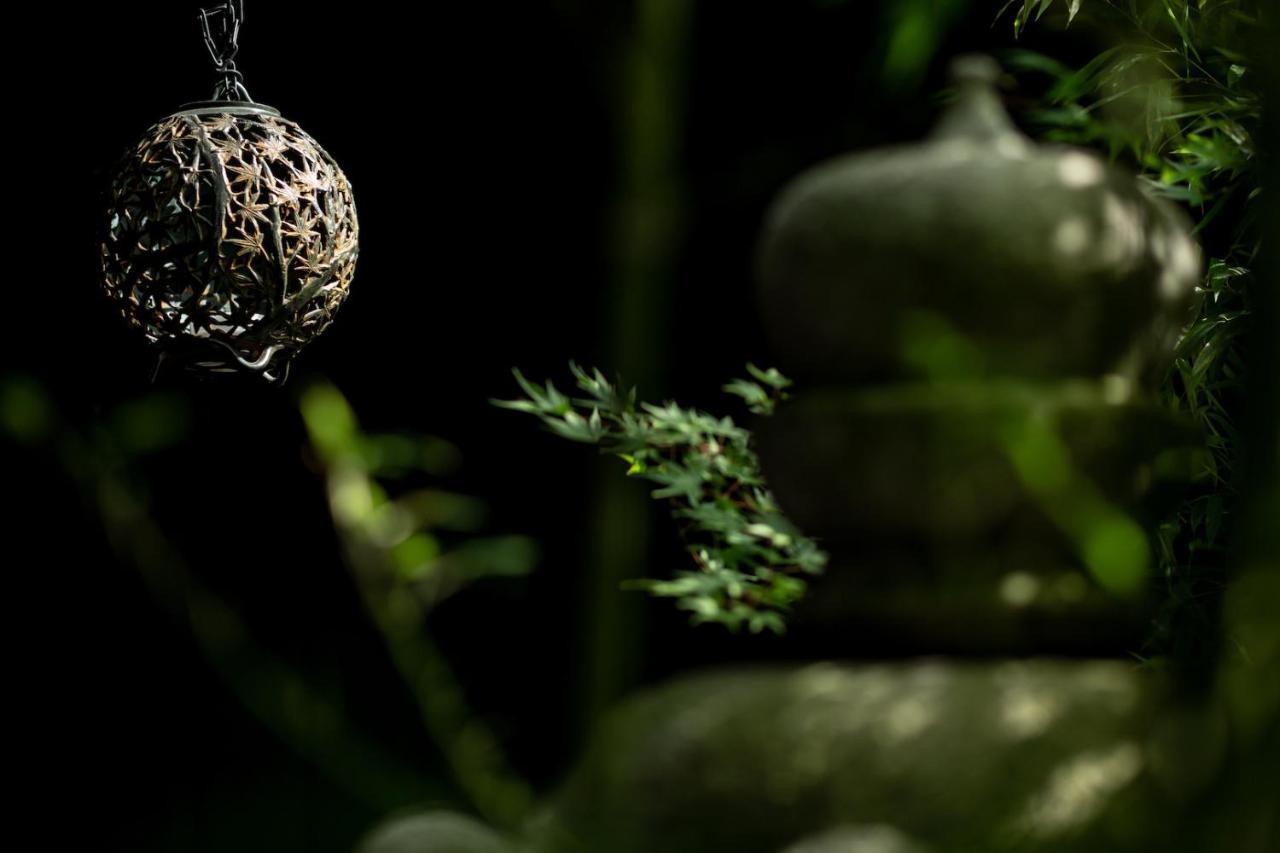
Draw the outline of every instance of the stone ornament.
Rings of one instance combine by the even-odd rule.
[[[985,351],[984,372],[1023,377],[1094,376],[1121,369],[1146,374],[1152,360],[1163,361],[1199,277],[1201,257],[1182,212],[1145,191],[1135,179],[1086,149],[1034,143],[1013,125],[994,90],[1001,71],[991,58],[971,55],[953,65],[954,101],[926,141],[838,157],[803,174],[785,189],[766,221],[759,254],[764,314],[782,361],[801,379],[895,380],[920,376],[905,354],[920,324],[942,321]]]
[[[1197,435],[1155,400],[1203,266],[1183,213],[1092,152],[1063,145],[1038,145],[1016,129],[994,89],[1001,70],[991,58],[972,55],[953,64],[954,99],[926,141],[837,157],[804,173],[784,189],[765,223],[759,255],[763,317],[783,368],[803,390],[756,430],[763,468],[784,512],[831,553],[833,570],[806,605],[812,623],[852,624],[901,652],[1094,654],[1127,648],[1146,622],[1141,606],[1155,547],[1143,525],[1160,517],[1184,485]]]

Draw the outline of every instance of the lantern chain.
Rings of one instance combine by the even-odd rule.
[[[205,44],[211,56],[220,79],[215,88],[214,100],[253,101],[243,82],[243,76],[236,66],[235,59],[239,49],[238,41],[240,29],[244,17],[243,0],[228,0],[220,5],[210,8],[201,8],[199,15]]]

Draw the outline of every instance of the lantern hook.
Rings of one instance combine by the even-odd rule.
[[[244,17],[243,0],[226,0],[222,4],[209,8],[200,8],[199,16],[205,44],[212,58],[217,72],[221,77],[215,89],[214,100],[253,101],[243,82],[243,74],[236,68],[235,58],[239,49],[238,41],[240,29]]]

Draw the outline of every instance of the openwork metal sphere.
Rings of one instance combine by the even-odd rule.
[[[347,295],[357,261],[359,228],[351,187],[338,165],[310,136],[271,108],[249,102],[208,102],[174,114],[151,127],[127,155],[112,183],[107,233],[101,249],[105,289],[128,322],[169,357],[201,372],[257,371],[271,381],[281,381],[294,354],[329,325]]]

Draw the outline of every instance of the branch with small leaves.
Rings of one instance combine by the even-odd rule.
[[[672,579],[635,580],[626,587],[676,599],[678,607],[691,612],[694,623],[718,623],[735,630],[784,632],[786,614],[806,591],[805,577],[822,573],[827,558],[814,541],[800,533],[778,508],[765,483],[749,432],[732,421],[669,402],[659,405],[637,402],[635,389],[623,391],[598,370],[588,371],[570,364],[581,398],[563,394],[549,381],[542,387],[528,381],[518,370],[513,372],[525,396],[521,399],[494,402],[497,406],[537,416],[551,432],[572,441],[595,445],[626,463],[626,474],[656,484],[651,496],[668,504],[696,568],[676,572]],[[748,364],[749,379],[737,379],[723,387],[726,392],[742,399],[753,414],[770,415],[785,397],[791,382],[776,370],[762,370]]]
[[[1161,395],[1170,408],[1185,414],[1202,428],[1206,443],[1195,487],[1174,514],[1159,526],[1160,556],[1169,591],[1151,646],[1169,646],[1173,613],[1181,609],[1212,612],[1226,572],[1224,538],[1235,504],[1234,482],[1239,474],[1237,419],[1244,410],[1245,349],[1252,330],[1252,293],[1256,283],[1251,271],[1261,248],[1259,205],[1263,186],[1256,141],[1263,122],[1261,80],[1256,68],[1255,34],[1265,23],[1265,5],[1255,0],[1110,0],[1082,5],[1077,0],[1066,0],[1068,22],[1078,14],[1095,16],[1098,27],[1120,35],[1117,44],[1078,69],[1028,50],[1008,53],[1006,63],[1015,73],[1045,75],[1050,83],[1039,107],[1025,116],[1050,141],[1098,147],[1138,171],[1148,188],[1186,207],[1196,220],[1195,231],[1211,260],[1190,323],[1185,327]],[[1001,12],[1022,3],[1013,21],[1017,34],[1054,4],[1056,0],[1016,0]],[[1212,615],[1202,615],[1188,624],[1215,625]]]
[[[1015,34],[1020,34],[1033,20],[1038,21],[1053,4],[1055,0],[1008,0],[996,17],[1002,17],[1008,10],[1022,4],[1014,16],[1014,28]],[[1082,0],[1066,0],[1068,23],[1074,20],[1079,13]]]

